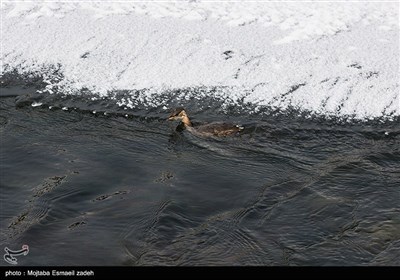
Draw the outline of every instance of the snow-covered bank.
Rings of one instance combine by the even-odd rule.
[[[83,88],[105,96],[115,90],[133,90],[146,88],[140,101],[158,105],[163,102],[156,98],[164,90],[177,88],[204,87],[222,87],[219,92],[202,91],[204,95],[216,94],[239,106],[249,103],[259,108],[266,106],[283,109],[293,107],[319,114],[341,116],[353,116],[358,119],[377,117],[391,117],[400,115],[399,48],[399,3],[359,3],[317,2],[313,3],[241,2],[113,2],[98,3],[56,2],[52,3],[37,1],[22,3],[2,2],[2,53],[3,71],[16,70],[21,73],[39,72],[48,79],[47,91],[51,93],[57,91],[68,94],[79,94]],[[133,106],[137,100],[118,100],[121,105]],[[186,97],[202,98],[198,93],[188,91]],[[54,67],[60,67],[58,76],[54,76]]]

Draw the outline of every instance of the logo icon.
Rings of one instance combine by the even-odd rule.
[[[6,254],[4,254],[4,260],[10,264],[15,265],[17,264],[17,258],[14,257],[22,255],[26,256],[29,252],[29,246],[27,245],[23,245],[21,250],[14,251],[9,249],[10,248],[5,247],[4,251],[5,249]]]

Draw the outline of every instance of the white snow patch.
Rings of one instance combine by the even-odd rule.
[[[42,106],[42,103],[40,102],[34,102],[30,105],[33,107],[37,107]]]
[[[400,112],[399,87],[399,3],[355,2],[213,2],[208,1],[172,2],[131,2],[127,1],[105,2],[46,1],[24,2],[2,2],[2,49],[1,58],[5,68],[2,72],[16,70],[20,73],[41,73],[46,79],[45,93],[62,92],[66,94],[79,94],[84,89],[104,97],[114,90],[130,90],[147,89],[136,99],[120,99],[117,103],[125,108],[133,108],[141,102],[151,106],[165,105],[157,98],[162,91],[175,88],[210,87],[222,87],[217,91],[200,93],[195,98],[204,98],[211,94],[238,105],[243,101],[251,103],[259,109],[263,106],[283,109],[293,107],[321,114],[348,115],[363,119],[385,116],[398,116]],[[193,97],[188,93],[180,97],[185,99]]]

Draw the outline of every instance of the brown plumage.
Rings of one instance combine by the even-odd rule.
[[[230,123],[220,122],[215,122],[208,124],[193,126],[184,108],[180,107],[174,110],[169,117],[168,120],[180,120],[188,131],[194,134],[204,136],[226,136],[235,134],[245,129],[242,126]]]

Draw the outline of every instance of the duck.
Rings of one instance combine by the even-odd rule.
[[[173,110],[171,114],[167,120],[172,121],[176,120],[181,121],[182,127],[191,133],[200,136],[218,136],[216,137],[235,135],[244,130],[244,127],[238,124],[229,123],[223,122],[215,122],[194,126],[193,125],[188,116],[188,115],[183,107],[178,107]]]

